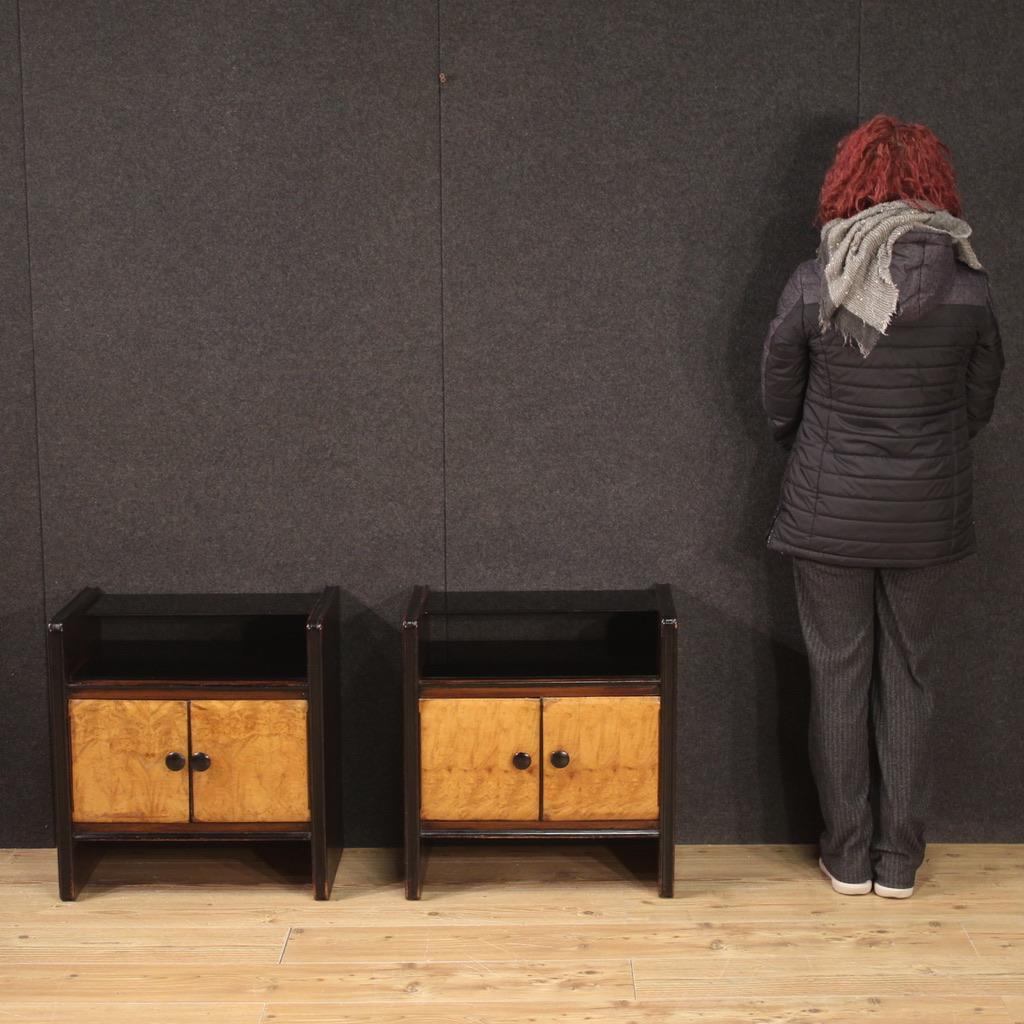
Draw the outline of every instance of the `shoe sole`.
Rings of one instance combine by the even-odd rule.
[[[882,885],[876,882],[874,885],[874,892],[881,897],[891,899],[905,899],[911,897],[914,892],[914,887],[904,888],[893,888]]]
[[[870,880],[862,883],[851,883],[843,882],[835,878],[828,870],[821,859],[819,858],[819,867],[823,875],[829,880],[834,891],[842,895],[852,896],[869,894],[872,890],[872,884]]]

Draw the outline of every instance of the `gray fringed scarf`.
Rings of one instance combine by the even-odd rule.
[[[974,269],[983,269],[969,242],[971,228],[965,221],[929,204],[920,209],[900,200],[875,205],[848,218],[835,219],[822,226],[817,258],[824,271],[819,308],[819,320],[822,331],[834,326],[848,343],[855,341],[864,359],[870,354],[881,335],[885,335],[896,310],[899,296],[890,272],[893,244],[904,233],[913,229],[924,229],[947,233],[952,237],[957,258]]]

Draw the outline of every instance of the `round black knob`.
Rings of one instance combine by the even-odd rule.
[[[186,758],[179,752],[169,752],[165,758],[165,765],[170,771],[177,772],[182,770],[186,764]]]
[[[556,768],[565,768],[570,762],[570,756],[565,750],[557,750],[552,753],[550,759],[551,764]]]
[[[203,772],[209,769],[211,765],[211,760],[208,754],[202,752],[198,752],[191,755],[190,762],[193,771]]]
[[[532,758],[528,753],[522,752],[517,752],[512,759],[514,767],[520,770],[525,770],[529,768],[532,762]]]

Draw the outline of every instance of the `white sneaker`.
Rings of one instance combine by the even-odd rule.
[[[875,881],[874,886],[874,892],[879,896],[892,899],[905,899],[911,897],[914,892],[914,887],[902,888],[896,888],[885,886]]]
[[[843,882],[834,877],[828,870],[821,859],[819,858],[819,866],[823,874],[830,880],[833,890],[838,893],[844,895],[862,895],[870,893],[872,889],[872,883],[870,879],[864,882],[855,883]]]

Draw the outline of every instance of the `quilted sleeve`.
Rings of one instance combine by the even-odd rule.
[[[808,340],[809,335],[804,322],[804,303],[801,268],[798,267],[785,286],[778,302],[775,316],[770,324],[764,341],[761,362],[761,400],[776,442],[787,449],[792,446],[801,421],[809,368]]]
[[[988,423],[992,415],[1005,363],[1000,332],[989,291],[983,322],[972,350],[967,369],[966,386],[969,434],[972,438]]]

